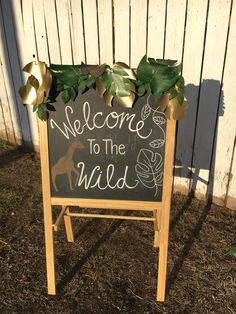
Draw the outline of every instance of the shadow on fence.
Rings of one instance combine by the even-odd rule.
[[[212,198],[213,192],[215,165],[215,156],[217,144],[217,128],[219,116],[220,117],[224,115],[224,96],[220,81],[216,80],[203,80],[203,81],[200,87],[189,83],[186,87],[186,95],[188,102],[188,109],[187,118],[179,123],[177,138],[177,157],[175,163],[176,167],[175,172],[175,176],[189,179],[189,195],[194,196],[199,182],[206,186],[206,199]],[[202,94],[197,108],[194,108],[196,103],[196,95]],[[204,176],[200,176],[203,169]],[[177,158],[181,155],[181,160]]]

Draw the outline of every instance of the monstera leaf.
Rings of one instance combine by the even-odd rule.
[[[178,80],[180,76],[181,68],[181,64],[177,64],[175,60],[163,60],[151,58],[144,56],[140,62],[137,69],[137,75],[138,79],[145,84],[147,91],[149,88],[158,100],[162,95],[162,94],[172,88]]]
[[[135,167],[135,170],[137,174],[137,176],[140,182],[147,188],[151,189],[155,189],[155,193],[154,195],[156,198],[158,190],[158,187],[162,185],[163,175],[163,162],[162,157],[161,155],[157,153],[153,153],[151,150],[142,148],[140,151],[137,158],[137,163]]]
[[[129,96],[131,93],[131,82],[129,77],[126,72],[122,69],[118,67],[114,67],[111,69],[107,69],[102,76],[101,80],[107,91],[113,96],[117,96],[122,97]]]

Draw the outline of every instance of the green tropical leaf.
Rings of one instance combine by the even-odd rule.
[[[169,96],[169,100],[170,100],[176,97],[177,96],[177,92],[175,88],[171,88],[168,92],[170,95]]]
[[[137,71],[137,76],[138,80],[139,80],[144,83],[150,83],[151,80],[153,76],[154,70],[153,68],[148,61],[146,55],[141,59],[141,60],[138,66]]]
[[[138,79],[144,82],[149,85],[152,93],[154,93],[157,99],[161,97],[163,93],[168,91],[176,83],[180,76],[181,68],[181,64],[176,64],[176,60],[162,60],[150,58],[148,59],[144,56],[138,66],[137,73]]]
[[[50,67],[50,71],[52,75],[52,76],[56,77],[60,84],[63,84],[67,86],[71,87],[76,84],[77,84],[79,79],[83,77],[87,77],[87,75],[82,72],[79,65],[75,66],[67,65],[56,65],[52,64]]]
[[[138,96],[143,96],[146,90],[145,85],[140,85],[142,86],[138,86],[137,92]]]
[[[47,109],[46,104],[42,103],[41,105],[38,105],[38,109],[37,112],[39,119],[43,120],[47,120]]]
[[[104,86],[109,93],[114,96],[122,97],[129,96],[131,92],[131,82],[126,72],[118,67],[114,67],[116,68],[110,69],[108,68],[103,75],[101,79]]]
[[[180,105],[181,104],[182,104],[184,100],[184,95],[182,93],[178,93],[177,95],[177,99]]]
[[[36,104],[34,105],[33,106],[33,112],[37,111],[38,107],[38,105]]]
[[[69,88],[65,90],[62,92],[62,99],[65,104],[69,102],[71,100],[72,96],[71,89]]]
[[[149,58],[151,64],[153,59],[155,63],[156,62],[160,64],[167,65],[171,66],[177,63],[177,60],[163,59],[159,59]]]
[[[72,86],[72,88],[70,88],[70,100],[74,101],[76,99],[78,92],[77,94],[75,90]]]
[[[92,88],[94,85],[96,81],[97,80],[93,77],[91,77],[87,79],[86,84],[88,88]]]
[[[87,88],[86,81],[81,81],[78,86],[78,90],[79,94],[83,94],[86,90]]]

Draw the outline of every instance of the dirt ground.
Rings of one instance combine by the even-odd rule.
[[[76,241],[72,243],[66,242],[64,225],[55,236],[57,287],[58,292],[56,296],[48,296],[46,288],[45,259],[40,166],[33,154],[0,142],[0,313],[145,313],[236,313],[236,259],[228,253],[229,248],[235,243],[236,213],[216,206],[207,206],[196,200],[177,194],[173,198],[171,214],[167,285],[167,297],[164,303],[155,302],[157,267],[157,252],[153,246],[153,225],[149,222],[74,219],[73,224]]]

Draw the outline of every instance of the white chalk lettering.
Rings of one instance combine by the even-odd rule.
[[[117,180],[115,173],[115,168],[114,164],[109,164],[105,171],[105,173],[102,171],[100,166],[95,166],[93,170],[92,170],[90,174],[91,175],[85,174],[85,164],[84,162],[80,162],[76,165],[80,170],[80,176],[78,182],[78,187],[83,186],[86,190],[94,188],[98,188],[100,190],[104,190],[108,188],[113,190],[114,189],[118,188],[119,189],[135,189],[139,183],[139,181],[137,180],[133,180],[132,184],[128,183],[128,179],[129,175],[128,176],[129,167],[125,165],[124,173]],[[119,176],[121,172],[119,168]],[[102,181],[105,182],[102,186]]]
[[[130,132],[138,134],[136,135],[142,139],[146,139],[152,134],[152,128],[148,132],[144,130],[144,122],[140,120],[137,121],[135,113],[131,114],[123,112],[119,114],[115,111],[111,112],[107,115],[102,112],[98,112],[91,116],[91,111],[89,102],[84,102],[83,107],[83,113],[81,119],[75,119],[73,122],[73,116],[74,112],[71,106],[65,106],[65,114],[66,122],[62,122],[62,126],[60,126],[55,122],[53,118],[50,119],[50,124],[51,128],[57,127],[60,132],[68,139],[72,136],[83,134],[86,129],[91,131],[95,129],[100,129],[106,127],[109,129],[113,129],[117,127],[119,129],[126,127]]]

